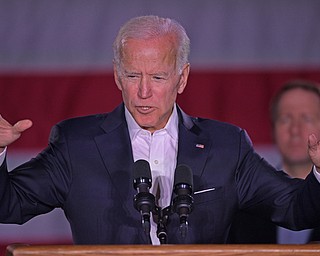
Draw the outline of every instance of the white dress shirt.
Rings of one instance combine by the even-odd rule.
[[[150,192],[156,196],[158,185],[160,189],[160,197],[157,205],[163,208],[169,206],[171,202],[171,198],[173,187],[174,175],[177,157],[178,139],[178,117],[176,107],[175,105],[173,112],[166,126],[162,129],[156,131],[152,134],[148,131],[141,128],[135,121],[127,109],[125,110],[125,114],[128,125],[129,132],[131,140],[134,161],[141,159],[148,161],[150,164],[152,179],[152,185]],[[152,244],[160,244],[159,240],[156,235],[157,224],[153,221],[151,221],[151,236]]]

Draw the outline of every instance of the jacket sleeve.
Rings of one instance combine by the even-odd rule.
[[[64,137],[60,131],[59,126],[55,126],[52,130],[48,147],[34,158],[9,172],[6,161],[1,165],[0,170],[0,223],[12,223],[21,224],[27,221],[33,217],[50,211],[57,207],[62,207],[68,192],[68,186],[71,181],[70,168],[68,158],[68,151]]]
[[[320,185],[312,171],[305,180],[289,178],[284,172],[277,170],[269,164],[255,152],[249,139],[244,130],[241,135],[241,141],[238,166],[236,176],[237,188],[239,199],[239,208],[270,220],[279,225],[295,230],[310,228],[320,224]]]

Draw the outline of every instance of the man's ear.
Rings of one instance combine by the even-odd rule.
[[[187,63],[183,66],[182,72],[180,76],[179,86],[178,90],[178,94],[184,93],[183,92],[187,84],[189,74],[190,70],[190,65],[191,64]]]
[[[114,79],[117,86],[119,90],[122,90],[121,82],[119,74],[118,66],[114,63],[116,62],[113,62],[113,67]]]

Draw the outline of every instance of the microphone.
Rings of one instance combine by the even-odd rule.
[[[145,233],[149,236],[150,232],[150,212],[154,211],[155,205],[155,198],[153,194],[148,191],[152,185],[152,180],[150,167],[149,163],[145,160],[137,160],[133,165],[133,184],[134,188],[139,193],[134,196],[134,205],[135,209],[141,213],[142,222],[142,226]]]
[[[178,165],[175,171],[174,180],[174,192],[176,196],[173,200],[173,211],[179,215],[180,223],[180,232],[182,237],[185,238],[187,234],[188,230],[188,215],[192,212],[193,208],[194,198],[190,195],[192,194],[193,180],[193,176],[192,171],[190,167],[186,165]]]

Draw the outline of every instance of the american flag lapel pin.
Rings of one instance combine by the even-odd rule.
[[[199,148],[204,149],[205,145],[203,144],[196,144],[196,147]]]

